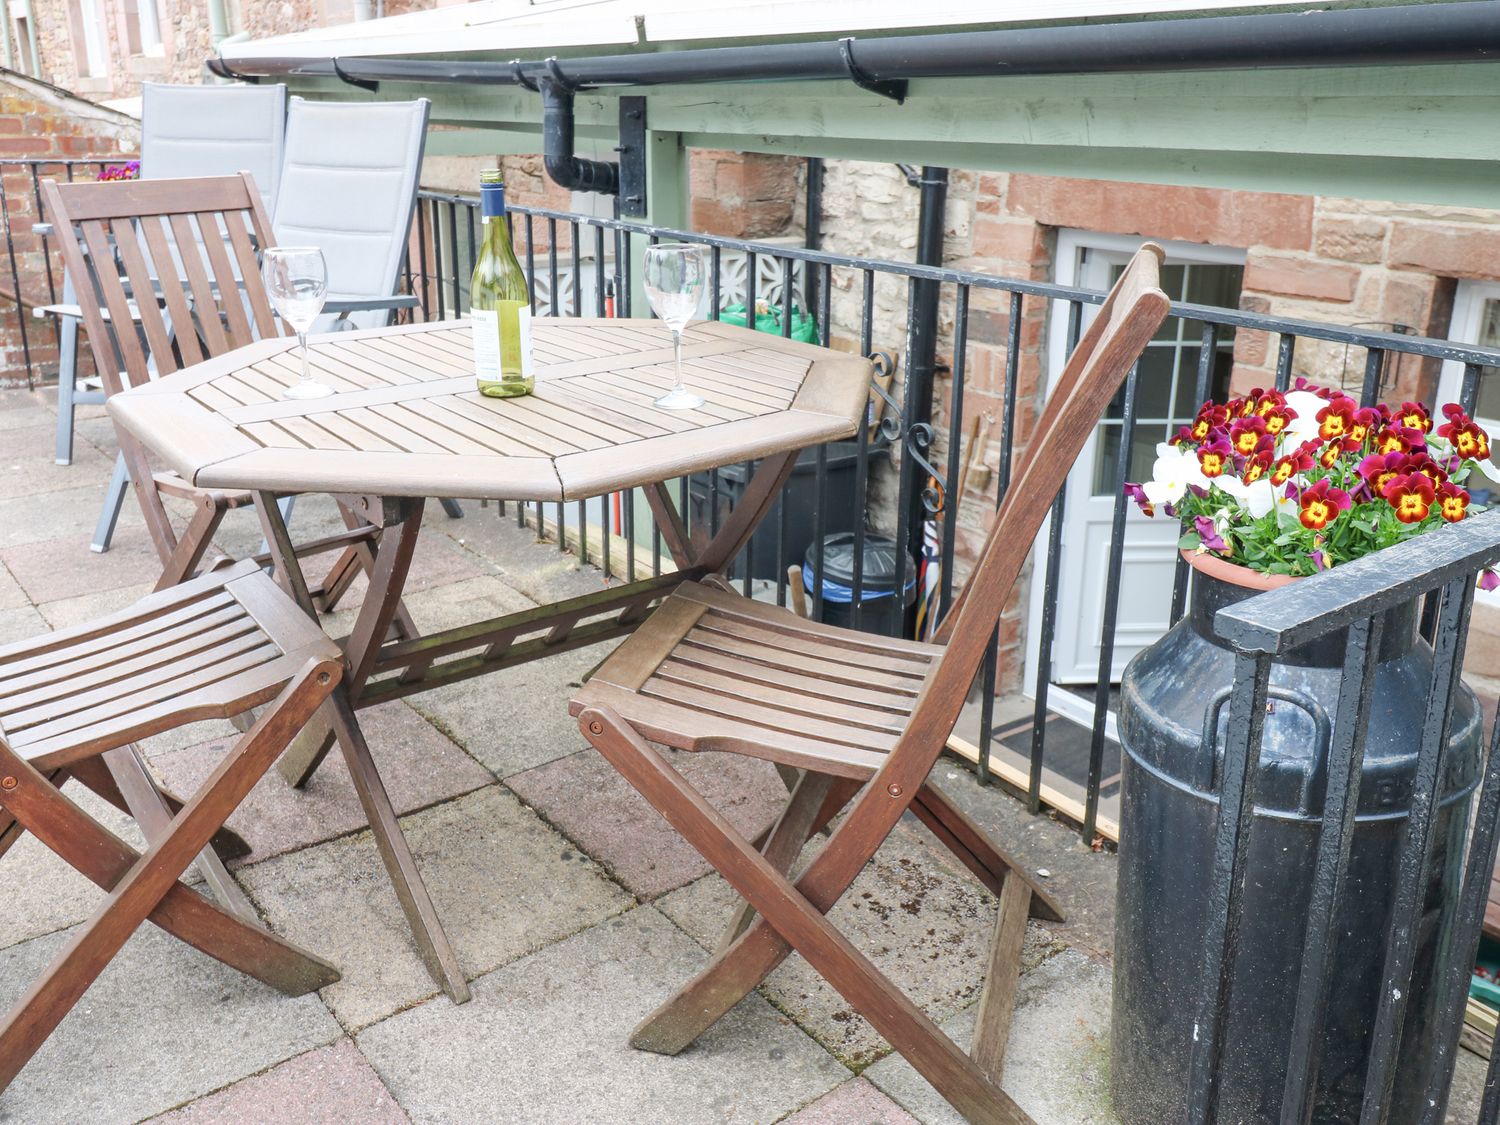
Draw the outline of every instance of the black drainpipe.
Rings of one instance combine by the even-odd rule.
[[[912,282],[908,324],[907,380],[904,410],[908,427],[931,423],[936,363],[940,284],[931,280],[919,279]],[[945,207],[949,173],[947,168],[924,166],[914,182],[921,188],[916,253],[916,264],[938,267],[943,265]],[[907,523],[909,552],[914,559],[921,560],[926,513],[921,496],[926,484],[914,459],[903,455],[901,472],[907,476]]]
[[[574,97],[572,88],[553,78],[545,77],[538,80],[537,86],[541,96],[543,112],[542,125],[544,167],[550,178],[559,185],[577,191],[619,195],[619,167],[618,163],[580,158],[575,153]]]
[[[806,159],[805,202],[805,247],[816,251],[821,248],[821,215],[823,191],[824,165],[822,158],[812,157]],[[819,295],[820,275],[816,268],[809,264],[804,267],[803,298],[806,312],[813,316],[819,308]],[[820,330],[827,331],[829,327],[820,325]]]

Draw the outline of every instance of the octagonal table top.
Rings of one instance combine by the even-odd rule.
[[[113,418],[192,484],[205,488],[519,500],[574,500],[852,436],[865,412],[872,366],[865,359],[717,322],[694,323],[684,335],[684,381],[707,401],[696,411],[667,411],[651,404],[672,384],[671,332],[659,320],[540,318],[532,322],[537,378],[535,394],[507,399],[485,398],[475,389],[469,322],[449,321],[310,337],[314,377],[334,387],[335,395],[315,400],[283,400],[281,390],[300,376],[294,337],[261,341],[110,398],[108,408]]]

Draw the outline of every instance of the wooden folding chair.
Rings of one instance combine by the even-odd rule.
[[[1012,1123],[1030,1120],[998,1087],[1027,914],[1061,917],[1046,895],[927,779],[958,717],[1001,611],[1061,481],[1123,379],[1167,313],[1169,301],[1156,285],[1162,250],[1148,243],[1135,255],[1067,364],[1006,495],[972,576],[932,644],[893,640],[805,621],[789,610],[741,598],[713,580],[681,586],[606,662],[571,703],[587,738],[746,900],[710,965],[635,1031],[632,1045],[669,1054],[682,1050],[765,978],[794,948],[970,1121]],[[986,985],[981,997],[972,1057],[961,1050],[824,917],[909,808],[1001,900]],[[652,742],[685,750],[741,753],[802,770],[785,810],[757,849],[682,779]],[[807,841],[858,793],[851,810],[794,884],[786,874]]]
[[[142,922],[150,921],[183,941],[289,995],[300,995],[338,980],[334,967],[263,929],[252,910],[225,909],[179,882],[181,874],[223,829],[225,820],[340,682],[343,655],[253,562],[245,561],[149,596],[122,612],[85,625],[0,648],[0,854],[26,830],[109,894],[0,1023],[0,1090],[4,1090]],[[238,716],[266,704],[260,718],[237,740],[196,794],[175,810],[163,802],[160,819],[140,822],[149,846],[138,854],[59,790],[70,775],[123,809],[129,788],[142,786],[161,799],[133,744],[141,738],[203,719]]]
[[[80,310],[107,396],[282,332],[261,281],[257,253],[276,244],[259,192],[247,172],[234,176],[96,183],[41,183],[43,199],[78,296]],[[157,589],[172,585],[195,573],[226,511],[254,503],[250,492],[199,489],[171,471],[154,471],[140,442],[116,427],[123,458],[164,569]],[[343,553],[318,592],[320,608],[329,609],[360,567],[369,561],[368,543],[379,532],[346,506],[340,508],[350,533],[298,546],[300,556],[339,548]],[[168,495],[192,501],[195,511],[180,538],[175,532],[162,499]],[[256,402],[279,389],[269,377],[260,389],[246,389]],[[411,625],[403,610],[400,624]]]

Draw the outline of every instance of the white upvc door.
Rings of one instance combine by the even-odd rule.
[[[1463,280],[1458,281],[1448,335],[1454,342],[1500,347],[1500,282]],[[1476,420],[1491,436],[1492,442],[1500,449],[1500,367],[1481,367],[1477,401],[1473,413]],[[1465,367],[1456,361],[1443,364],[1435,403],[1430,404],[1436,415],[1443,404],[1459,401]],[[1500,505],[1500,488],[1493,487],[1476,472],[1467,483],[1475,495],[1475,500],[1490,506]],[[1487,592],[1476,590],[1475,599],[1480,603],[1500,608],[1500,590]]]
[[[1123,417],[1123,393],[1116,398],[1068,474],[1050,680],[1057,683],[1092,684],[1098,679],[1113,513],[1121,482],[1118,469]],[[1131,505],[1127,514],[1111,681],[1116,683],[1130,658],[1159,637],[1168,626],[1179,529],[1173,519],[1144,517]],[[1148,479],[1157,446],[1195,415],[1200,325],[1169,318],[1149,345],[1140,365],[1128,480]],[[1244,252],[1195,244],[1164,243],[1168,259],[1162,271],[1162,286],[1172,299],[1217,306],[1237,306],[1243,269]],[[1056,281],[1103,291],[1111,286],[1142,239],[1065,230],[1058,235]],[[1026,681],[1028,692],[1036,682],[1044,591],[1047,533],[1043,532],[1031,584]],[[1066,309],[1054,304],[1049,334],[1048,390],[1065,363],[1068,350]],[[1210,396],[1225,395],[1232,361],[1232,338],[1224,332],[1215,350]],[[1058,709],[1065,711],[1077,696],[1055,692]],[[1085,308],[1085,326],[1097,307]]]

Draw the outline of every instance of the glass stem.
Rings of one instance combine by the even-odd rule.
[[[683,335],[682,330],[673,330],[673,337],[675,372],[674,391],[681,392],[685,390],[682,368],[682,357]]]
[[[302,381],[305,385],[311,381],[310,367],[306,334],[302,332],[297,332],[301,354]]]

